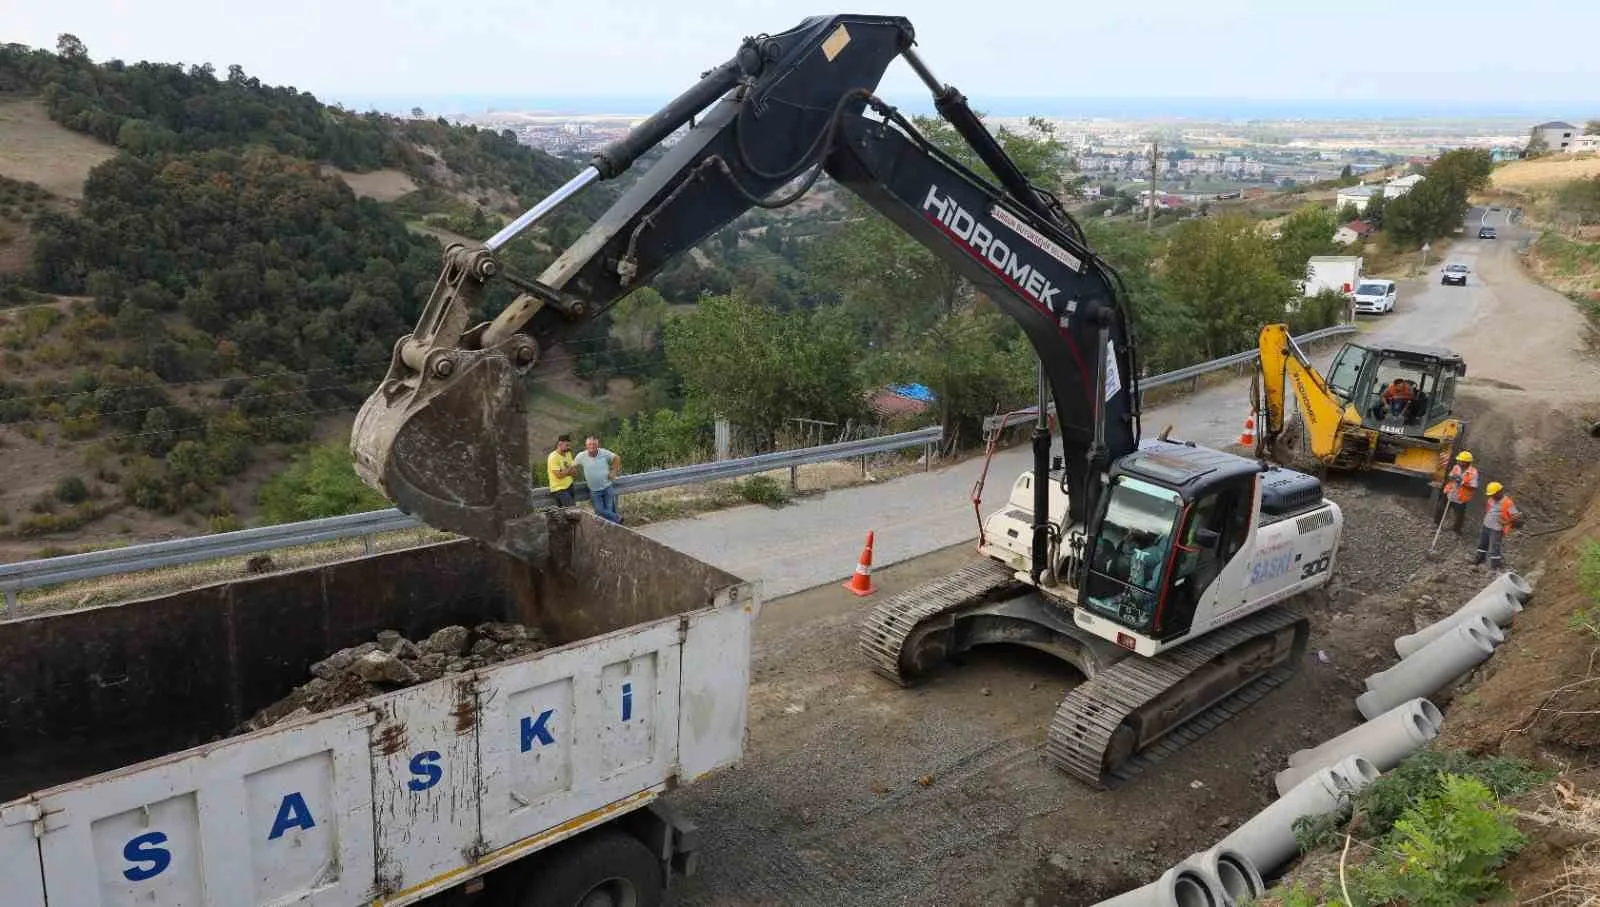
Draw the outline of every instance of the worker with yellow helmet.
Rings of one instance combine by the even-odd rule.
[[[1505,535],[1515,526],[1521,522],[1521,514],[1508,494],[1504,494],[1502,483],[1493,480],[1486,487],[1486,510],[1478,547],[1472,563],[1474,567],[1481,566],[1487,556],[1491,571],[1502,570],[1502,545]]]
[[[1453,511],[1453,532],[1459,536],[1462,532],[1466,506],[1471,500],[1479,485],[1479,474],[1470,451],[1462,450],[1455,456],[1456,463],[1450,471],[1441,492],[1434,517],[1437,522],[1442,525],[1447,508]]]

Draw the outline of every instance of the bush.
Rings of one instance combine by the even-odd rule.
[[[1506,858],[1521,848],[1528,840],[1514,825],[1515,810],[1498,803],[1489,786],[1476,778],[1442,772],[1437,776],[1440,792],[1404,809],[1377,855],[1358,871],[1355,900],[1375,905],[1401,901],[1412,907],[1448,907],[1473,903],[1500,892],[1504,885],[1495,874]]]
[[[743,499],[751,503],[765,504],[770,507],[778,507],[790,501],[788,489],[781,483],[769,476],[755,475],[737,483],[737,491]]]
[[[82,479],[74,475],[62,478],[56,483],[54,491],[55,497],[63,503],[75,504],[87,499],[89,495],[88,488]]]
[[[375,510],[389,506],[388,500],[362,482],[355,472],[350,452],[343,443],[331,442],[313,448],[295,457],[290,466],[264,484],[258,493],[262,518],[265,523],[282,523]]]
[[[1515,811],[1498,803],[1499,799],[1524,792],[1548,779],[1551,775],[1519,760],[1502,757],[1475,757],[1463,751],[1426,749],[1412,755],[1356,795],[1348,833],[1364,841],[1372,856],[1348,878],[1352,907],[1402,902],[1413,907],[1444,907],[1473,902],[1494,893],[1500,885],[1495,870],[1526,841],[1513,823]],[[1345,838],[1337,816],[1305,817],[1295,823],[1295,835],[1302,851],[1337,844]],[[1335,897],[1314,898],[1298,885],[1292,890],[1279,892],[1285,905],[1319,903],[1345,906]]]

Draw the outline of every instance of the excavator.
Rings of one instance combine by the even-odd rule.
[[[1408,344],[1346,342],[1336,355],[1326,378],[1317,370],[1290,334],[1287,324],[1265,324],[1258,334],[1259,367],[1252,383],[1253,408],[1263,415],[1263,428],[1257,437],[1256,456],[1318,471],[1379,471],[1426,480],[1437,495],[1456,452],[1465,442],[1466,422],[1453,412],[1456,384],[1466,373],[1465,361],[1457,352],[1439,347]],[[1299,411],[1289,417],[1287,385],[1291,389]]]
[[[985,521],[981,558],[926,587],[879,602],[861,628],[860,648],[874,670],[905,685],[942,660],[977,644],[1018,643],[1058,655],[1086,677],[1063,701],[1050,725],[1047,749],[1055,764],[1093,785],[1110,785],[1209,729],[1283,680],[1303,653],[1309,624],[1288,602],[1328,583],[1344,520],[1316,477],[1167,437],[1141,440],[1137,357],[1121,284],[1050,190],[1029,181],[956,89],[938,80],[916,51],[913,25],[903,16],[831,15],[807,18],[788,31],[745,38],[732,57],[594,157],[579,174],[480,245],[450,244],[441,273],[413,332],[396,340],[387,373],[357,415],[350,445],[362,480],[423,521],[535,564],[548,555],[548,509],[535,500],[522,378],[566,332],[594,317],[751,207],[778,208],[798,200],[824,173],[947,263],[1019,325],[1037,353],[1039,396],[1055,403],[1055,433],[1042,406],[1031,436],[1032,468],[1016,479],[1008,504]],[[687,126],[681,136],[536,278],[515,275],[499,264],[495,251],[589,185],[621,175],[637,158]],[[876,92],[886,67],[902,58],[933,94],[935,107],[995,178],[990,181],[932,143]],[[520,295],[493,319],[469,326],[470,312],[492,279],[508,280]]]

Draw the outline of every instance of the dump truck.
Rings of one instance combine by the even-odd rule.
[[[512,903],[525,907],[660,903],[671,881],[693,872],[697,856],[694,826],[663,803],[661,794],[740,760],[745,742],[752,625],[760,587],[585,511],[546,512],[546,557],[531,564],[466,538],[214,584],[153,598],[26,617],[0,625],[0,903],[10,907],[240,907],[244,905],[366,905]],[[302,682],[328,654],[391,630],[418,640],[446,626],[509,621],[533,629],[549,642],[541,650],[240,733],[239,726]]]

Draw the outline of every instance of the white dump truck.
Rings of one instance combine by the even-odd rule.
[[[550,512],[548,557],[534,567],[467,539],[211,585],[156,598],[0,622],[0,904],[10,907],[233,907],[502,903],[528,907],[659,903],[672,879],[694,870],[694,829],[659,801],[660,794],[741,759],[746,732],[751,628],[759,606],[757,586],[584,511]],[[240,725],[297,686],[328,653],[367,642],[388,628],[418,640],[442,627],[501,620],[535,628],[550,642],[540,651],[238,733]]]

